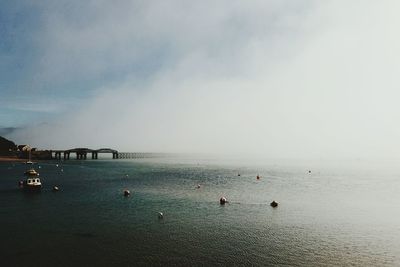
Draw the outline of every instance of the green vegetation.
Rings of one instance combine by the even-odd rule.
[[[15,143],[5,138],[0,136],[0,155],[7,155],[7,156],[11,155],[15,155],[16,149],[17,151],[17,147]]]

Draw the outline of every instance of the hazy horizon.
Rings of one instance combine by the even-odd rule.
[[[400,113],[397,70],[400,66],[399,38],[396,33],[400,22],[397,12],[400,3],[393,1],[253,1],[206,1],[191,3],[177,1],[122,1],[115,3],[104,1],[64,1],[14,2],[1,4],[0,18],[3,38],[0,42],[0,126],[7,137],[18,143],[28,143],[40,148],[110,147],[123,151],[257,155],[266,158],[398,158],[400,126],[396,123]]]

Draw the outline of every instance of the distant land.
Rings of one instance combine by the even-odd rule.
[[[51,152],[46,150],[42,151],[37,150],[37,149],[25,144],[21,145],[17,145],[12,141],[0,136],[0,161],[15,161],[24,160],[28,159],[29,153],[30,151],[32,159],[51,159]]]

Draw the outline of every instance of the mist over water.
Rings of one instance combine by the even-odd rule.
[[[189,5],[176,1],[163,4],[131,2],[122,2],[115,4],[103,3],[99,5],[89,2],[78,7],[72,4],[67,9],[61,4],[37,4],[36,8],[46,10],[39,14],[47,30],[37,29],[39,38],[35,43],[41,52],[40,64],[35,64],[37,72],[28,72],[32,98],[28,105],[9,100],[6,104],[38,111],[42,107],[47,116],[34,119],[8,135],[18,143],[29,143],[40,148],[109,147],[124,151],[242,154],[250,154],[274,158],[397,158],[399,126],[396,122],[399,111],[397,103],[399,40],[395,33],[400,23],[397,15],[393,11],[398,4],[391,1],[376,3],[372,1],[333,1],[317,2],[257,1],[250,3],[224,1],[217,3],[210,1]],[[28,79],[22,79],[21,84],[28,83]]]
[[[163,1],[43,1],[9,1],[0,4],[0,133],[18,144],[29,144],[40,149],[111,148],[123,152],[164,152],[169,157],[131,160],[112,160],[101,155],[99,159],[57,161],[42,161],[36,165],[45,188],[38,194],[26,194],[16,187],[27,167],[21,163],[0,162],[0,264],[6,266],[85,266],[144,265],[213,266],[217,265],[292,266],[394,266],[400,263],[400,169],[399,78],[400,60],[399,15],[400,1],[237,1],[233,0],[188,2],[179,0]],[[230,201],[222,207],[218,201],[222,195]],[[131,197],[123,197],[123,189],[131,189]],[[269,204],[273,199],[280,204],[275,210]],[[51,190],[54,185],[61,187],[59,193]],[[163,219],[158,219],[158,212],[165,214]]]

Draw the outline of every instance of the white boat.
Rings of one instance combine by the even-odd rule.
[[[39,190],[42,188],[42,184],[40,178],[39,179],[39,174],[35,169],[31,168],[24,173],[26,177],[25,180],[21,181],[20,182],[20,186],[25,190],[32,190],[34,191]]]
[[[35,162],[32,162],[31,159],[31,150],[29,150],[29,157],[27,162],[26,163],[26,164],[31,165]]]

